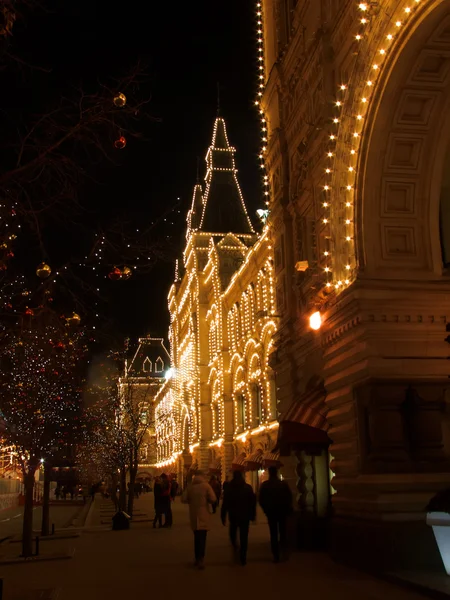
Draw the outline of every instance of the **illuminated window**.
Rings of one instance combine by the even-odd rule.
[[[164,371],[164,364],[163,360],[159,357],[158,357],[155,363],[155,372],[159,373]]]
[[[143,371],[146,372],[151,372],[152,370],[152,364],[151,360],[147,357],[146,357],[143,363]]]
[[[246,413],[245,396],[242,394],[238,394],[236,397],[237,422],[239,430],[245,429],[246,421]]]
[[[263,416],[262,397],[261,388],[259,384],[252,384],[251,388],[252,392],[252,399],[254,419],[254,426],[257,426],[261,424],[263,420]]]
[[[149,424],[148,423],[148,414],[147,410],[143,410],[141,413],[141,423],[145,425]]]

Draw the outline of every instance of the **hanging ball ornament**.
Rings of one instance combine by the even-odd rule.
[[[121,149],[125,148],[126,144],[126,139],[124,136],[120,136],[114,143],[115,148],[117,149]]]
[[[66,321],[68,325],[71,325],[76,326],[80,324],[81,320],[81,319],[80,315],[74,312],[71,315],[66,318]]]
[[[34,316],[34,310],[31,308],[27,307],[25,311],[25,315],[32,316]]]
[[[51,267],[47,264],[43,262],[38,265],[38,266],[36,270],[36,274],[39,278],[44,279],[48,278],[51,274]]]
[[[115,106],[119,108],[123,108],[126,104],[127,99],[126,98],[125,94],[121,93],[118,93],[114,98],[114,102]]]
[[[108,276],[111,280],[116,281],[122,278],[122,272],[118,267],[114,267],[112,271],[108,274]]]
[[[125,266],[124,266],[122,270],[122,279],[127,280],[132,276],[132,271],[129,267]]]

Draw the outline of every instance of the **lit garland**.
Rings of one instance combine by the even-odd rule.
[[[355,240],[355,209],[354,202],[359,165],[358,159],[361,142],[368,129],[365,122],[372,100],[376,95],[378,84],[386,59],[392,50],[399,31],[404,28],[419,5],[425,5],[428,0],[406,0],[400,2],[396,11],[389,15],[375,11],[375,5],[370,2],[358,2],[357,6],[360,14],[358,31],[352,33],[355,40],[360,46],[354,70],[358,73],[357,67],[362,63],[361,70],[363,74],[360,82],[354,85],[351,77],[349,82],[341,82],[335,103],[336,115],[333,119],[333,126],[329,134],[330,144],[327,153],[328,164],[325,169],[325,181],[322,185],[321,192],[324,197],[322,205],[324,214],[322,224],[331,228],[331,239],[333,246],[324,251],[324,271],[327,279],[326,286],[339,292],[352,283],[356,277]],[[376,19],[385,20],[385,34],[375,46],[368,39],[367,27]],[[347,130],[351,131],[351,141],[347,138]]]
[[[40,459],[52,457],[55,453],[79,442],[82,431],[82,425],[80,421],[81,383],[80,365],[86,353],[85,335],[83,331],[72,332],[64,331],[48,323],[40,329],[25,327],[19,332],[12,330],[5,334],[2,344],[0,383],[2,391],[0,403],[3,440],[17,449],[24,472],[30,472],[37,467]]]
[[[259,155],[260,167],[264,173],[262,182],[266,205],[269,206],[270,187],[265,165],[265,154],[267,150],[268,134],[267,122],[265,116],[264,111],[261,105],[261,100],[264,92],[266,76],[265,72],[264,51],[264,32],[263,9],[262,0],[257,0],[256,4],[257,46],[257,71],[258,87],[257,98],[254,105],[258,108],[261,125],[261,151]]]
[[[207,165],[207,169],[205,178],[206,186],[203,201],[203,210],[200,222],[199,228],[202,229],[209,197],[211,184],[214,171],[222,172],[227,171],[232,174],[233,180],[238,192],[242,208],[246,218],[248,226],[250,231],[254,233],[254,229],[249,218],[242,193],[237,177],[237,170],[234,155],[236,151],[234,147],[230,146],[227,135],[225,121],[219,117],[215,121],[213,131],[213,136],[211,145],[208,150],[205,158]],[[214,156],[216,152],[223,153],[228,153],[231,159],[229,167],[218,167],[215,163]],[[223,128],[223,132],[227,148],[216,147],[217,131],[219,126]]]

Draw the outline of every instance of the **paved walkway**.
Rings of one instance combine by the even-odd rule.
[[[23,517],[23,506],[11,507],[0,512],[0,539],[14,535],[19,535],[22,533]],[[58,505],[50,505],[50,523],[55,525],[56,531],[69,526],[74,517],[84,508],[82,504],[77,505],[69,503],[66,504],[62,503]],[[35,506],[33,509],[33,524],[34,530],[40,530],[42,518],[42,506]]]
[[[81,537],[64,541],[75,546],[74,559],[5,566],[0,567],[0,575],[4,580],[5,591],[4,600],[27,600],[31,598],[57,598],[61,600],[107,600],[160,597],[169,600],[201,593],[212,597],[216,600],[247,600],[251,598],[282,598],[297,597],[338,600],[419,600],[422,596],[336,564],[323,554],[294,553],[288,563],[272,564],[269,550],[267,525],[261,522],[251,527],[248,563],[246,567],[232,564],[226,529],[221,525],[218,513],[212,517],[212,529],[208,535],[206,569],[202,573],[192,568],[193,539],[188,524],[187,507],[181,505],[178,498],[174,507],[174,527],[170,530],[154,530],[150,523],[134,523],[129,531],[106,531],[92,526]],[[152,513],[152,496],[148,494],[137,500],[137,507],[141,513]],[[29,595],[28,590],[51,590],[55,595]]]

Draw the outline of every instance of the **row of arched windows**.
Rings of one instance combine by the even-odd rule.
[[[266,316],[273,312],[273,298],[272,283],[270,273],[265,270],[260,270],[258,276],[256,284],[251,283],[242,294],[240,301],[235,303],[229,312],[227,318],[228,338],[234,353],[237,349],[240,341],[251,332],[257,318],[260,314]]]

